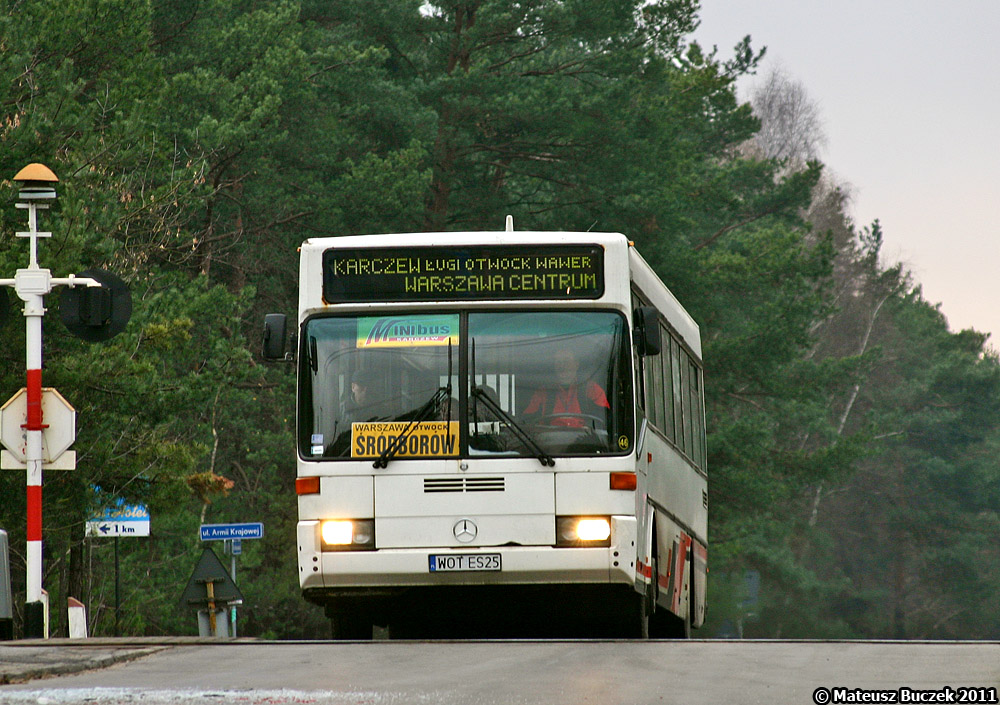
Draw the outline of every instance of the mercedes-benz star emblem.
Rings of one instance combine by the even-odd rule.
[[[458,541],[464,543],[468,543],[472,541],[476,538],[478,531],[476,524],[472,521],[467,519],[460,519],[454,526],[453,532]]]

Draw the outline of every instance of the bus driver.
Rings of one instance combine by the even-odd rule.
[[[595,381],[587,380],[583,386],[584,390],[582,397],[578,379],[579,365],[576,355],[571,349],[561,348],[554,355],[554,374],[557,385],[555,389],[541,388],[535,392],[524,412],[525,415],[534,415],[547,425],[579,428],[590,425],[584,416],[596,416],[603,422],[610,407],[604,390]]]
[[[378,376],[373,370],[358,370],[351,376],[350,393],[344,401],[341,416],[342,421],[349,425],[352,422],[371,421],[385,416],[387,412],[385,401],[376,399],[377,394],[374,388],[377,384]]]

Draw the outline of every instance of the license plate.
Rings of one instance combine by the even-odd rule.
[[[429,556],[429,572],[494,572],[501,571],[501,554],[440,554]]]

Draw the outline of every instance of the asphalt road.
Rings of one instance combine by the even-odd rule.
[[[0,703],[43,705],[86,702],[93,705],[238,702],[251,704],[314,703],[318,705],[431,703],[444,705],[705,703],[796,704],[850,702],[960,702],[996,702],[1000,679],[1000,643],[705,641],[673,642],[604,641],[488,642],[382,642],[360,643],[300,642],[187,642],[171,645],[140,641],[119,645],[89,646],[92,659],[115,652],[118,663],[101,669],[0,686]],[[22,648],[49,649],[48,662],[68,661],[87,646],[0,646],[0,674],[13,672],[10,651]],[[73,668],[87,666],[83,658]]]

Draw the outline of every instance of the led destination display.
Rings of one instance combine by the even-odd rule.
[[[505,246],[390,248],[380,250],[332,249],[323,253],[324,300],[329,303],[418,300],[599,298],[604,292],[603,248],[595,245]]]

